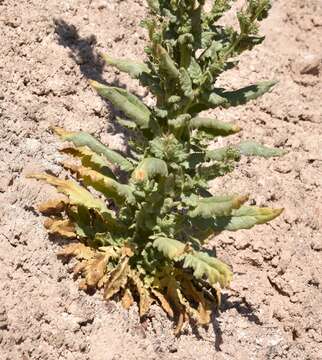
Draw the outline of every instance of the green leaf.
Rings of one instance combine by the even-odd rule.
[[[115,67],[119,70],[128,74],[133,78],[137,79],[144,73],[148,73],[151,71],[150,70],[146,64],[128,59],[119,59],[111,57],[110,56],[106,54],[102,54],[102,56],[106,63]]]
[[[181,242],[174,239],[171,239],[166,237],[152,236],[151,239],[154,240],[152,245],[156,248],[166,257],[170,259],[174,259],[180,256],[185,252],[186,246],[186,245]]]
[[[161,13],[160,12],[160,4],[158,0],[147,0],[148,5],[153,12],[157,14]]]
[[[59,150],[63,153],[71,155],[80,159],[83,166],[88,167],[104,175],[115,179],[115,175],[110,168],[112,164],[108,162],[105,157],[96,153],[86,146],[82,146],[75,148],[70,147]]]
[[[70,132],[65,130],[61,128],[55,127],[53,129],[56,134],[60,136],[62,140],[71,141],[75,146],[80,147],[86,146],[90,149],[97,154],[102,155],[110,162],[115,165],[120,166],[122,170],[128,171],[132,170],[134,165],[125,158],[117,152],[112,150],[108,148],[96,139],[91,135],[87,133],[83,132]]]
[[[202,75],[202,70],[200,66],[194,57],[191,57],[189,66],[187,70],[188,70],[189,75],[193,81],[193,83],[198,84],[201,79]]]
[[[131,94],[127,91],[120,88],[107,86],[99,83],[95,81],[90,81],[91,86],[103,97],[108,99],[116,107],[132,120],[142,129],[148,129],[153,132],[157,131],[157,125],[151,116],[151,113],[147,106],[135,96]]]
[[[149,157],[151,158],[146,158],[142,160],[134,171],[132,175],[132,178],[137,181],[144,181],[157,177],[164,177],[168,176],[168,170],[166,162],[162,160],[155,158],[153,158]]]
[[[189,74],[186,69],[182,68],[180,68],[180,73],[179,78],[180,86],[184,94],[187,98],[192,99],[194,95],[192,87],[192,83]]]
[[[207,219],[208,218],[216,217],[227,216],[231,215],[233,209],[237,209],[241,207],[241,206],[248,198],[248,196],[215,196],[207,198],[203,198],[196,201],[195,206],[193,210],[189,212],[189,217],[196,217],[200,216]]]
[[[228,123],[225,123],[215,119],[200,117],[196,117],[190,120],[190,126],[192,129],[196,129],[204,131],[214,136],[225,136],[236,133],[240,131],[240,129],[237,125]]]
[[[166,50],[161,45],[157,45],[156,50],[156,54],[159,60],[159,69],[168,75],[168,77],[172,79],[178,79],[180,74],[176,64],[172,59]]]
[[[257,99],[257,98],[270,91],[273,87],[273,86],[277,84],[277,81],[274,80],[270,81],[266,81],[260,82],[256,84],[245,87],[235,91],[228,91],[219,93],[219,96],[225,98],[228,102],[223,104],[222,106],[226,107],[242,105],[247,103],[248,101]]]
[[[241,229],[249,229],[258,224],[263,224],[268,222],[276,218],[282,213],[283,209],[262,208],[245,206],[241,206],[240,208],[232,211],[231,216],[227,217],[218,217],[214,219],[213,225],[215,230],[226,230],[235,231]]]
[[[207,160],[222,161],[232,160],[237,161],[240,159],[240,151],[236,148],[233,146],[227,146],[229,147],[224,147],[212,150],[208,150],[205,152],[205,156]]]
[[[227,265],[216,258],[210,256],[206,253],[200,252],[193,252],[190,254],[182,256],[184,260],[183,268],[191,268],[194,270],[193,275],[196,279],[201,280],[206,280],[213,286],[219,283],[222,288],[226,287],[230,284],[232,277],[232,273]]]
[[[240,143],[238,147],[242,155],[251,156],[260,156],[265,158],[281,156],[285,154],[285,151],[281,149],[267,147],[252,141],[245,141]]]

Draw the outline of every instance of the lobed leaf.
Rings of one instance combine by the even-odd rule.
[[[130,268],[128,264],[129,260],[129,258],[128,257],[124,257],[119,263],[115,269],[110,273],[104,289],[104,298],[107,300],[114,296],[117,293],[122,289],[120,288],[124,288],[127,282]]]
[[[62,220],[60,219],[56,220],[49,218],[45,221],[44,225],[50,234],[54,234],[59,235],[63,237],[70,238],[74,238],[76,237],[75,228],[73,224],[67,219]]]
[[[150,238],[155,240],[153,242],[153,247],[157,248],[164,256],[170,259],[174,259],[180,256],[186,252],[187,248],[186,244],[183,243],[177,240],[164,237],[155,236]]]
[[[232,273],[228,266],[224,263],[214,257],[210,257],[207,253],[198,252],[194,252],[183,257],[184,262],[183,264],[184,268],[191,268],[194,270],[193,275],[195,278],[200,280],[205,279],[213,286],[219,283],[222,288],[226,287],[230,284],[232,277]]]

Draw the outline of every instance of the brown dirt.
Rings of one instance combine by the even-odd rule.
[[[226,111],[223,116],[226,120],[237,120],[244,128],[242,136],[287,149],[289,153],[281,159],[266,160],[258,159],[244,160],[231,176],[213,182],[213,188],[251,194],[252,204],[286,207],[284,215],[270,224],[248,231],[220,235],[214,240],[219,256],[232,263],[235,274],[232,289],[225,293],[221,314],[208,329],[187,329],[180,338],[173,338],[170,321],[156,307],[152,311],[153,319],[140,324],[136,307],[128,313],[113,302],[104,303],[98,293],[92,296],[78,291],[77,284],[67,270],[69,265],[63,264],[55,255],[60,245],[48,238],[42,224],[43,220],[33,206],[55,192],[50,187],[25,178],[25,173],[47,169],[58,176],[62,172],[57,151],[59,144],[48,130],[50,124],[60,125],[73,130],[82,129],[93,133],[110,146],[124,148],[124,139],[119,135],[113,135],[112,110],[88,87],[87,78],[105,79],[108,83],[127,80],[103,66],[95,52],[99,50],[108,51],[115,55],[142,58],[145,34],[138,24],[146,10],[143,0],[43,0],[0,0],[1,39],[0,48],[0,123],[1,152],[0,157],[0,360],[35,359],[126,360],[143,359],[227,359],[322,359],[322,293],[321,289],[322,249],[322,175],[322,113],[321,108],[322,80],[322,6],[320,0],[275,0],[269,19],[265,20],[262,29],[267,37],[266,42],[254,51],[243,56],[238,68],[226,75],[221,81],[233,88],[257,80],[275,78],[281,80],[272,93],[243,108]],[[128,87],[146,96],[132,81]]]

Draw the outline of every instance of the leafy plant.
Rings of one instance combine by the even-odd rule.
[[[214,304],[220,304],[220,289],[229,286],[233,275],[230,268],[203,247],[212,236],[226,230],[248,229],[257,224],[263,224],[277,217],[283,210],[244,205],[249,196],[233,194],[227,195],[209,193],[208,181],[231,171],[242,155],[267,157],[282,155],[282,150],[273,149],[248,141],[232,146],[208,150],[208,143],[220,136],[228,136],[241,131],[237,125],[201,115],[202,111],[218,107],[227,108],[244,104],[268,92],[276,81],[266,81],[233,91],[216,87],[216,81],[219,75],[237,64],[236,56],[262,42],[264,38],[258,35],[258,22],[267,16],[270,5],[268,0],[247,0],[244,8],[237,13],[239,30],[219,25],[218,21],[233,4],[228,0],[214,0],[210,12],[203,11],[204,0],[147,0],[151,13],[142,24],[148,31],[150,41],[146,50],[147,60],[143,63],[125,59],[116,59],[104,54],[105,62],[139,80],[155,97],[155,106],[148,106],[136,96],[121,88],[108,86],[92,81],[93,88],[123,113],[126,119],[116,118],[121,125],[131,130],[131,151],[128,157],[108,148],[88,133],[67,131],[60,128],[53,129],[62,139],[73,144],[61,151],[81,161],[77,164],[63,164],[77,180],[63,180],[47,174],[36,174],[31,177],[49,182],[67,196],[64,200],[50,201],[40,206],[40,211],[50,216],[45,225],[50,233],[79,240],[64,247],[59,256],[76,256],[79,261],[73,271],[82,276],[81,288],[104,288],[104,299],[117,297],[127,309],[137,299],[141,316],[145,316],[153,302],[159,303],[170,317],[176,319],[177,324],[175,332],[179,333],[186,320],[192,318],[201,324],[209,323]]]

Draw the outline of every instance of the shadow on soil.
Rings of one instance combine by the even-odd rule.
[[[94,80],[106,85],[122,88],[126,88],[126,85],[122,83],[117,79],[114,78],[112,82],[108,83],[103,77],[103,71],[105,63],[101,56],[95,52],[94,48],[97,41],[96,36],[92,35],[85,37],[81,37],[77,29],[74,25],[66,23],[63,19],[54,19],[55,32],[57,36],[58,44],[70,50],[69,55],[79,67],[80,70],[84,77],[89,80]],[[108,122],[112,125],[112,134],[120,133],[127,139],[133,136],[132,132],[125,128],[115,121],[115,117],[118,116],[122,117],[120,112],[114,108],[108,100],[102,98],[110,114],[112,115]]]

